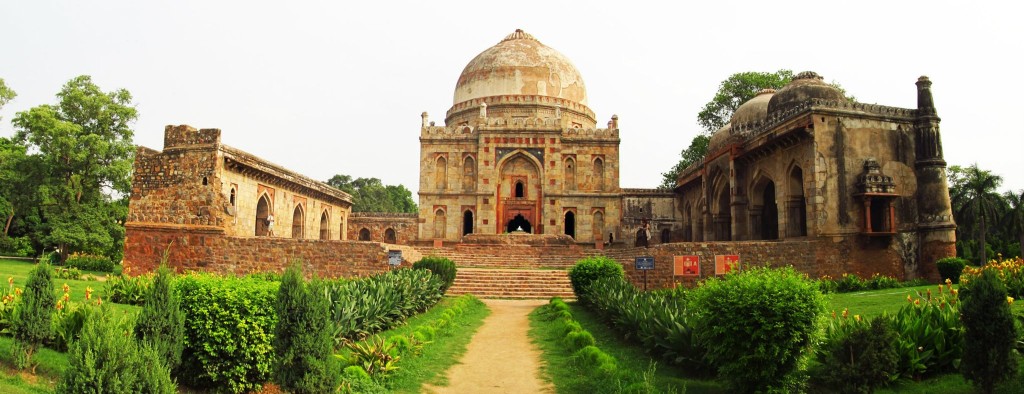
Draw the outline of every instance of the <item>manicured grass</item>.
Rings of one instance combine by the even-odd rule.
[[[455,316],[447,327],[436,332],[433,341],[424,345],[419,355],[404,355],[397,363],[399,369],[386,380],[385,385],[390,392],[403,393],[420,393],[424,383],[440,386],[447,386],[445,372],[457,362],[467,350],[467,346],[473,336],[490,312],[486,305],[474,298],[471,302],[467,303],[462,313]],[[405,325],[377,334],[385,339],[395,335],[407,336],[412,334],[418,327],[431,324],[442,316],[443,312],[450,308],[455,299],[446,297],[430,310],[409,319]]]
[[[83,278],[86,274],[100,279],[98,280],[75,280],[59,279],[54,276],[53,283],[58,296],[63,296],[62,287],[65,283],[69,285],[72,304],[84,301],[87,287],[92,289],[92,301],[102,296],[105,278],[108,273],[88,271],[83,271]],[[21,260],[0,259],[0,282],[0,286],[8,286],[7,279],[14,277],[14,287],[24,288],[28,273],[35,267],[35,263]],[[111,303],[112,310],[126,313],[137,314],[141,308],[136,306]]]
[[[634,376],[644,376],[662,392],[713,393],[725,393],[725,387],[717,382],[686,377],[686,373],[661,360],[654,360],[638,346],[599,321],[597,317],[576,303],[569,303],[572,316],[582,327],[593,335],[597,347],[617,360],[619,369]],[[564,335],[561,324],[556,321],[546,321],[539,316],[536,310],[530,315],[531,324],[530,337],[541,347],[545,370],[545,378],[552,382],[559,393],[616,392],[619,388],[611,387],[594,387],[589,376],[576,365],[568,351],[562,343]]]
[[[34,384],[18,376],[19,371],[14,368],[14,358],[13,353],[14,339],[6,336],[0,336],[0,392],[5,393],[11,392],[16,393],[23,392],[27,393],[50,392],[53,386],[65,369],[68,363],[67,354],[44,347],[38,349],[32,360],[37,364]]]
[[[904,288],[832,294],[828,295],[830,306],[830,310],[839,313],[845,308],[849,309],[850,315],[860,315],[866,317],[876,316],[885,313],[894,314],[907,303],[907,296],[917,297],[918,293],[925,294],[930,290],[937,295],[939,284]],[[1015,302],[1012,307],[1015,313],[1024,313],[1024,302]],[[955,289],[959,285],[954,285]]]

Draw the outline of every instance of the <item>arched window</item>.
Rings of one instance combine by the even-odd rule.
[[[566,190],[576,190],[576,168],[575,161],[572,157],[565,159],[565,186]]]
[[[444,239],[446,234],[446,217],[445,213],[441,208],[435,211],[435,216],[433,226],[433,235],[435,239]]]
[[[464,191],[471,191],[475,190],[476,178],[476,165],[475,161],[471,156],[467,156],[464,161],[463,166],[462,187]]]
[[[436,165],[435,182],[437,190],[447,190],[447,160],[442,156],[437,158]]]
[[[384,242],[386,243],[393,244],[397,243],[397,238],[395,230],[391,228],[387,228],[385,231],[384,236]]]
[[[328,213],[325,209],[321,216],[320,223],[320,240],[330,240],[329,222],[329,218]]]
[[[670,243],[671,241],[671,230],[666,228],[661,231],[661,237],[660,242],[663,243]]]
[[[292,238],[296,239],[300,239],[304,237],[303,230],[304,232],[304,217],[303,206],[300,204],[296,206],[293,214],[292,225]]]
[[[569,236],[575,239],[576,233],[576,226],[575,213],[572,211],[566,211],[564,219],[564,233]]]
[[[236,190],[233,186],[230,191],[229,200],[230,205],[233,207],[237,206],[236,205]]]
[[[594,159],[594,172],[594,186],[595,190],[601,191],[605,189],[605,174],[604,161],[600,158]]]
[[[523,182],[516,182],[515,187],[515,198],[524,198],[525,196],[525,188]]]
[[[365,228],[361,228],[359,232],[359,240],[362,241],[370,241],[371,239],[371,234],[369,229]]]
[[[270,221],[268,220],[271,210],[269,200],[266,194],[263,194],[257,202],[255,225],[255,236],[268,236],[271,230]]]

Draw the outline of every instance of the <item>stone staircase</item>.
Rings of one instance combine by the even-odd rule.
[[[533,299],[548,299],[552,297],[561,297],[565,299],[575,299],[566,270],[510,269],[482,268],[469,268],[459,267],[456,279],[452,287],[448,289],[447,295],[472,294],[480,298]]]

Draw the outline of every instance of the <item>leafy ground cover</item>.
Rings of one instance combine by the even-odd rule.
[[[103,289],[103,284],[109,273],[93,271],[82,271],[82,278],[91,277],[96,280],[75,280],[54,278],[53,283],[59,291],[65,283],[69,286],[72,303],[86,299],[86,291],[91,288],[93,297],[100,295]],[[8,286],[7,280],[13,278],[13,287],[24,288],[28,273],[35,267],[34,263],[22,260],[0,259],[0,280],[6,281],[1,286]],[[110,306],[116,311],[136,314],[141,309],[135,306],[114,303]]]
[[[387,392],[406,393],[420,392],[424,383],[441,386],[447,385],[445,372],[457,362],[467,350],[467,346],[473,336],[490,312],[486,305],[471,295],[457,298],[446,298],[427,311],[410,318],[404,325],[381,332],[365,341],[357,342],[356,345],[365,345],[376,338],[384,338],[409,337],[428,328],[433,334],[432,338],[424,343],[415,354],[406,353],[401,355],[395,364],[398,367],[381,382]],[[351,349],[339,352],[340,357],[348,360],[351,356]],[[457,305],[460,312],[452,311]]]
[[[714,393],[726,393],[724,385],[714,381],[686,378],[686,372],[658,360],[653,359],[637,345],[602,323],[597,316],[576,303],[569,303],[569,310],[575,320],[593,336],[596,346],[617,360],[618,367],[624,373],[645,379],[661,392]],[[593,388],[590,376],[578,367],[573,359],[573,354],[563,344],[564,333],[563,325],[556,320],[546,322],[536,311],[530,316],[531,324],[530,337],[541,347],[546,376],[555,386],[558,392],[574,393],[579,392],[591,392]]]

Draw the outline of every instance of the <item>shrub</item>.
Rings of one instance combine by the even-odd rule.
[[[954,283],[959,283],[960,276],[967,264],[967,260],[956,257],[948,257],[936,261],[937,268],[942,280],[949,279]]]
[[[275,310],[278,316],[273,343],[277,359],[275,381],[286,391],[296,393],[322,393],[334,391],[338,384],[338,367],[333,356],[333,340],[328,301],[324,293],[314,285],[307,286],[303,279],[300,265],[296,264],[288,268],[283,277],[277,295]]]
[[[430,271],[441,279],[443,284],[441,288],[442,293],[446,292],[449,287],[453,284],[457,274],[457,269],[455,263],[451,260],[443,257],[431,256],[427,256],[418,261],[413,264],[413,269],[426,269]]]
[[[907,296],[908,303],[891,317],[893,327],[898,333],[899,370],[902,377],[918,379],[925,375],[954,371],[961,358],[962,350],[960,345],[963,337],[963,329],[959,319],[959,307],[955,289],[948,283],[944,286],[940,285],[938,295],[930,290],[916,298]]]
[[[38,346],[51,337],[52,333],[52,313],[55,309],[56,301],[55,291],[53,286],[50,265],[46,263],[40,263],[28,273],[25,289],[20,301],[15,308],[12,319],[12,334],[17,343],[15,347],[15,358],[18,368],[23,369],[32,365],[32,356]],[[36,367],[32,366],[33,374]]]
[[[692,318],[686,303],[687,295],[685,288],[647,292],[642,292],[622,278],[609,277],[597,280],[590,284],[580,297],[584,304],[619,331],[635,338],[649,351],[698,374],[709,372],[710,368],[706,361],[706,348],[696,339],[692,324]]]
[[[390,392],[374,381],[371,377],[362,367],[353,365],[345,368],[342,372],[342,379],[341,392],[355,394],[385,394]]]
[[[116,303],[132,305],[144,305],[146,294],[153,281],[153,274],[146,274],[133,277],[127,275],[115,276],[110,276],[104,284],[104,295],[108,301]]]
[[[81,280],[82,275],[79,269],[71,267],[72,268],[62,267],[56,267],[54,270],[54,275],[57,279],[76,280]]]
[[[103,256],[87,254],[73,253],[65,260],[64,265],[71,268],[76,268],[80,270],[107,272],[111,272],[114,268],[115,264],[110,258]]]
[[[350,360],[350,364],[359,366],[368,374],[373,378],[384,379],[398,368],[396,364],[401,358],[395,350],[395,344],[386,342],[382,337],[375,336],[361,343],[354,342],[349,344],[348,347],[351,351]]]
[[[271,340],[277,319],[274,310],[274,302],[278,288],[278,283],[248,278],[223,277],[209,274],[193,274],[179,277],[175,283],[175,291],[181,301],[181,308],[185,315],[185,342],[179,376],[195,386],[215,388],[221,391],[240,393],[258,389],[270,377],[274,360],[274,355]]]
[[[841,293],[844,292],[850,292],[868,290],[868,283],[855,274],[844,273],[841,278],[836,283],[837,287],[836,291]]]
[[[1024,259],[1017,257],[1010,259],[1003,259],[1001,258],[994,260],[983,266],[979,267],[965,267],[961,276],[961,282],[965,282],[973,278],[979,277],[984,270],[991,270],[995,271],[1003,282],[1010,296],[1019,298],[1024,296]]]
[[[5,235],[0,235],[0,254],[9,256],[22,257],[29,257],[35,255],[35,251],[32,245],[31,240],[28,236],[18,237],[9,237]]]
[[[82,331],[80,339],[72,344],[68,358],[68,365],[56,386],[56,393],[84,393],[88,392],[103,393],[173,393],[177,391],[166,365],[153,349],[139,345],[129,333],[133,330],[128,322],[114,317],[114,313],[102,306],[98,311],[88,313],[89,318]],[[84,304],[82,308],[97,308],[89,304]]]
[[[336,347],[347,341],[361,340],[373,334],[393,327],[405,321],[409,317],[425,310],[437,303],[443,295],[440,290],[442,283],[440,279],[427,270],[398,269],[382,274],[356,280],[338,280],[329,282],[325,290],[330,302],[331,319],[334,324],[334,335]]]
[[[581,297],[586,287],[592,282],[601,278],[624,278],[624,271],[621,264],[616,261],[604,256],[595,256],[579,260],[569,271],[569,276],[572,287],[577,297]]]
[[[965,282],[961,287],[961,317],[964,327],[963,356],[961,364],[961,371],[965,378],[987,393],[993,392],[995,385],[1014,376],[1017,368],[1017,359],[1012,355],[1017,336],[1014,320],[1009,304],[1013,301],[1007,295],[1007,290],[994,271],[986,270],[977,278]]]
[[[180,365],[184,342],[184,315],[181,309],[179,298],[172,289],[172,275],[168,267],[162,264],[159,268],[151,286],[147,290],[145,298],[147,301],[142,308],[134,331],[137,338],[148,343],[167,365],[169,369],[174,370]]]
[[[826,331],[826,338],[817,355],[821,363],[820,374],[825,383],[841,392],[870,393],[876,388],[895,380],[899,375],[897,370],[899,358],[897,351],[897,336],[886,316],[878,317],[869,322],[857,316],[852,319],[845,315],[841,318],[833,318]]]
[[[809,349],[816,342],[826,304],[824,297],[818,289],[818,285],[790,267],[780,269],[755,268],[728,275],[722,280],[707,280],[689,293],[689,309],[693,312],[694,328],[701,342],[707,349],[707,357],[733,387],[745,392],[787,390],[799,390],[804,378],[801,373],[805,366]]]
[[[580,330],[572,331],[566,334],[564,341],[566,346],[569,350],[574,352],[587,346],[595,345],[595,341],[592,335],[587,330]]]

